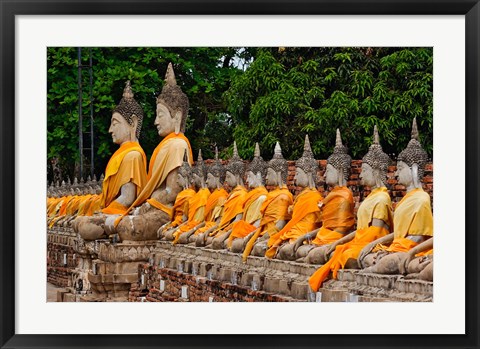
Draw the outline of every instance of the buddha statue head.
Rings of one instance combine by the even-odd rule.
[[[138,141],[142,125],[144,113],[141,107],[134,98],[134,95],[131,88],[130,81],[127,81],[124,89],[123,96],[118,105],[114,109],[112,113],[111,124],[108,132],[111,133],[113,142],[120,145],[129,141]]]
[[[215,161],[211,165],[207,167],[207,177],[206,184],[209,189],[212,190],[220,188],[225,180],[225,169],[218,157],[218,149],[219,148],[215,147]]]
[[[427,153],[422,147],[419,141],[419,135],[416,120],[414,117],[412,125],[411,139],[405,149],[398,155],[397,162],[397,168],[395,175],[398,179],[398,183],[405,186],[408,191],[415,188],[421,188],[421,180],[424,174],[424,169],[428,158]]]
[[[204,188],[205,186],[206,172],[206,168],[202,157],[201,148],[199,151],[197,160],[192,170],[193,177],[193,181],[194,185],[198,188]]]
[[[327,160],[327,165],[325,175],[325,181],[328,185],[333,186],[345,186],[349,176],[351,163],[351,158],[348,154],[347,148],[343,145],[339,128],[336,131],[336,144],[332,153]]]
[[[386,186],[387,170],[391,161],[388,155],[384,153],[379,141],[379,133],[376,125],[375,124],[374,129],[373,141],[367,153],[362,160],[362,166],[360,176],[361,183],[372,188]]]
[[[260,148],[257,142],[255,148],[254,156],[253,160],[248,164],[246,172],[247,176],[247,183],[250,188],[254,188],[264,185],[264,180],[266,173],[267,163],[263,159],[260,154]]]
[[[281,187],[287,183],[288,169],[288,163],[283,157],[281,149],[279,142],[277,142],[275,146],[273,158],[267,164],[266,184],[270,186],[276,186]]]
[[[189,187],[191,182],[192,182],[192,169],[188,161],[187,149],[186,151],[185,149],[184,157],[182,165],[178,168],[177,178],[177,182],[179,186],[185,190]]]
[[[177,134],[185,131],[185,127],[189,106],[188,98],[177,84],[174,73],[173,68],[171,63],[169,63],[165,77],[165,83],[160,94],[157,98],[156,118],[154,123],[158,130],[158,134],[162,137],[174,132]]]
[[[233,155],[226,167],[226,183],[232,188],[238,185],[243,185],[243,177],[245,173],[245,165],[243,161],[238,154],[237,144],[234,140],[233,151]]]
[[[315,180],[319,166],[317,160],[315,160],[311,148],[309,140],[308,135],[305,136],[304,151],[302,157],[296,161],[296,171],[294,179],[295,183],[299,186],[305,188],[305,187],[314,188],[316,187]]]

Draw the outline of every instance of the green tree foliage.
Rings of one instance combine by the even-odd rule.
[[[244,73],[236,78],[225,95],[234,126],[234,137],[243,156],[252,156],[254,143],[258,141],[267,154],[272,155],[275,142],[280,141],[286,157],[292,159],[298,158],[302,153],[305,134],[308,133],[315,157],[325,159],[333,151],[336,127],[341,130],[344,143],[348,146],[353,157],[360,158],[365,154],[371,141],[374,124],[378,125],[384,150],[393,155],[401,151],[409,141],[412,119],[417,117],[422,143],[431,156],[432,152],[432,125],[433,117],[432,96],[432,81],[433,52],[432,48],[262,48],[257,51],[254,61]]]
[[[402,150],[409,141],[412,118],[417,117],[422,144],[432,156],[433,88],[433,48],[231,48],[227,47],[207,48],[92,48],[95,133],[96,175],[102,173],[109,158],[117,146],[112,143],[108,130],[112,110],[121,98],[125,81],[131,80],[135,97],[144,109],[145,115],[140,141],[149,158],[160,139],[153,124],[155,117],[155,99],[161,90],[168,61],[173,63],[178,83],[190,99],[190,108],[186,134],[196,152],[201,148],[205,158],[213,158],[214,147],[218,146],[222,157],[230,155],[233,138],[237,141],[240,155],[247,159],[253,157],[254,143],[259,141],[265,160],[272,155],[275,142],[280,141],[286,159],[295,159],[301,156],[305,134],[308,133],[316,159],[325,159],[333,150],[336,127],[341,130],[343,140],[354,158],[361,158],[366,152],[371,141],[374,124],[378,125],[384,150],[393,156]],[[78,159],[78,101],[77,48],[47,48],[48,74],[48,159],[58,158],[64,174],[73,177]],[[86,88],[83,99],[83,105],[88,113],[88,97]],[[88,61],[88,50],[83,49],[83,63]],[[89,74],[83,74],[86,87]]]
[[[117,147],[112,141],[108,131],[112,110],[121,98],[126,80],[131,80],[133,91],[145,114],[140,141],[149,158],[159,141],[159,137],[154,126],[156,99],[161,90],[166,69],[169,62],[173,64],[178,83],[190,99],[190,107],[186,135],[191,141],[194,150],[201,148],[205,157],[213,157],[215,144],[221,149],[230,145],[232,140],[222,95],[229,86],[231,77],[239,72],[232,65],[232,58],[237,55],[238,48],[111,48],[92,48],[95,151],[95,171],[97,176],[104,171],[109,158]],[[47,49],[48,79],[48,104],[47,124],[48,159],[57,158],[64,175],[72,178],[76,174],[75,165],[79,161],[78,138],[78,70],[77,47],[62,48],[52,47]],[[82,75],[84,84],[83,103],[83,114],[87,115],[89,111],[88,80],[88,73],[85,69]],[[82,49],[82,64],[88,64],[88,49]],[[83,131],[87,131],[86,122]]]

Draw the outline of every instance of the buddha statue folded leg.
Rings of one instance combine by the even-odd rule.
[[[88,241],[93,240],[99,239],[106,236],[104,228],[105,220],[105,215],[96,215],[94,216],[81,216],[76,218],[73,225],[74,231],[79,234],[81,238]]]
[[[285,243],[284,245],[279,248],[276,259],[277,258],[283,260],[295,261],[295,255],[294,244],[292,243]]]
[[[135,216],[131,215],[126,216],[117,224],[116,231],[122,241],[129,240],[135,241],[150,240],[157,240],[157,231],[161,226],[170,220],[170,216],[166,213],[160,210],[152,210],[144,214]]]
[[[264,257],[266,252],[268,248],[268,240],[263,240],[265,241],[260,241],[256,243],[253,247],[252,252],[251,250],[251,255],[259,257]]]
[[[239,239],[235,239],[232,243],[232,246],[230,247],[230,251],[234,253],[239,253],[243,252],[245,245],[245,238],[237,238]]]
[[[310,245],[305,245],[298,249],[297,256],[299,258],[303,257],[301,256],[302,252],[306,254],[305,258],[305,262],[309,264],[325,264],[328,259],[327,253],[329,250],[330,245],[325,245],[317,247]],[[312,247],[308,250],[304,249],[304,251],[299,250],[305,246],[310,246]]]
[[[406,254],[405,252],[399,252],[395,253],[391,253],[381,258],[373,265],[362,270],[362,273],[368,273],[389,274],[400,274],[399,266],[401,261],[405,258]]]

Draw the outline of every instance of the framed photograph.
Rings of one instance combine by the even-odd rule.
[[[355,348],[359,347],[474,348],[478,347],[478,213],[478,151],[480,8],[478,1],[432,0],[423,2],[379,0],[375,2],[315,0],[305,2],[285,1],[226,1],[210,2],[189,0],[172,2],[163,0],[141,1],[12,1],[0,0],[1,36],[0,74],[1,88],[1,216],[0,348],[39,347],[126,347],[137,348],[160,347],[282,347],[290,348],[329,347]],[[136,303],[95,302],[55,303],[46,301],[46,263],[45,200],[47,188],[47,47],[223,47],[433,47],[433,150],[435,186],[433,202],[436,252],[433,302],[402,303],[322,303],[308,302],[276,303]]]

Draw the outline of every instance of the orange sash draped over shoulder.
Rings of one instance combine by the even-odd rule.
[[[210,233],[210,236],[214,236],[220,231],[227,228],[230,225],[237,215],[243,213],[243,207],[245,200],[247,196],[247,190],[242,186],[236,186],[232,191],[228,197],[224,204],[224,208],[222,216],[219,225],[217,229]]]
[[[205,215],[205,208],[210,192],[208,188],[201,188],[189,201],[189,205],[188,220],[186,224],[177,229],[173,234],[175,238],[173,243],[177,243],[181,233],[186,232],[192,229],[199,224],[204,221]]]
[[[268,192],[265,187],[261,186],[255,188],[248,192],[244,205],[243,215],[242,220],[235,222],[232,226],[232,232],[229,237],[227,241],[227,246],[231,246],[232,241],[237,238],[243,238],[256,229],[258,228],[251,224],[262,218],[261,211],[263,201],[260,202],[260,199],[263,195],[266,199]]]
[[[214,213],[216,207],[219,206],[223,206],[226,199],[227,199],[228,195],[227,191],[223,188],[217,188],[208,198],[205,208],[205,221],[213,221],[217,219],[218,217],[219,216],[215,217]]]
[[[349,259],[356,259],[364,247],[369,243],[388,234],[388,230],[370,225],[374,218],[382,220],[392,228],[392,209],[391,200],[385,187],[381,187],[373,190],[361,204],[357,213],[358,223],[354,238],[345,244],[336,246],[334,253],[331,259],[312,275],[309,280],[310,286],[316,293],[331,271],[333,278],[336,278],[339,269],[343,269]]]
[[[293,207],[292,219],[285,225],[283,229],[268,240],[268,249],[265,256],[272,259],[275,255],[279,245],[288,239],[291,243],[299,237],[308,232],[317,228],[320,221],[320,211],[318,204],[323,198],[317,189],[305,188],[295,199]]]
[[[288,207],[293,204],[293,196],[285,186],[281,188],[277,188],[269,192],[265,201],[264,201],[260,210],[262,217],[259,228],[248,242],[242,256],[244,262],[250,254],[257,239],[267,233],[271,236],[279,232],[275,223],[282,220],[287,221],[291,220],[291,216],[288,212]]]
[[[189,212],[189,200],[196,194],[195,190],[191,188],[186,189],[181,191],[177,196],[174,204],[172,210],[172,215],[171,220],[170,227],[175,227],[179,225],[183,222],[183,217],[188,216]],[[151,201],[147,200],[149,202]]]
[[[171,172],[182,165],[185,152],[185,150],[188,150],[187,154],[189,163],[193,164],[193,157],[190,143],[183,133],[175,134],[176,133],[171,133],[164,138],[155,149],[150,160],[147,176],[147,182],[143,189],[138,195],[136,199],[128,209],[121,217],[117,218],[114,225],[117,226],[121,219],[135,207],[139,206],[149,199],[154,191],[161,187],[170,173]],[[163,210],[168,214],[171,215],[171,208]],[[165,203],[161,203],[160,204],[165,205]]]
[[[146,182],[146,155],[138,142],[124,142],[110,158],[105,171],[105,177],[103,181],[100,205],[103,209],[102,212],[107,214],[114,213],[123,213],[125,209],[123,205],[115,205],[115,207],[107,208],[119,196],[122,186],[130,181],[136,185],[136,195],[142,190]],[[123,212],[118,212],[121,207],[123,207]]]

